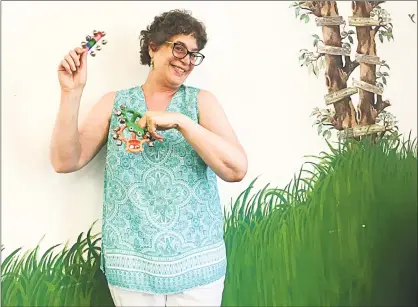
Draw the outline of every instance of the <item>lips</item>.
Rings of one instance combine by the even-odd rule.
[[[186,73],[187,71],[184,69],[180,67],[175,65],[171,65],[176,73],[179,75],[182,75]]]

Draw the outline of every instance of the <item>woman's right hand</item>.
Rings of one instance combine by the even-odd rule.
[[[70,92],[76,90],[83,90],[87,80],[87,60],[88,50],[78,47],[69,52],[60,63],[58,67],[58,76],[62,92],[63,91]]]

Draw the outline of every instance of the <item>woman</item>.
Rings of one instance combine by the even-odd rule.
[[[70,51],[60,63],[58,73],[61,89],[61,102],[51,143],[51,163],[58,173],[67,173],[76,171],[88,164],[105,144],[107,149],[105,170],[101,269],[106,275],[113,298],[117,306],[179,306],[194,305],[220,306],[227,263],[223,234],[223,220],[216,179],[216,175],[225,181],[234,182],[242,180],[247,170],[247,157],[215,96],[208,91],[184,85],[185,80],[196,67],[202,63],[204,56],[201,52],[208,41],[204,25],[185,11],[175,10],[158,15],[147,29],[141,32],[141,63],[150,66],[149,75],[143,85],[106,94],[92,109],[83,124],[78,129],[78,110],[87,75],[87,52],[78,47]],[[154,146],[145,143],[141,152],[131,154],[112,137],[120,125],[115,113],[122,108],[131,109],[144,115],[138,122],[139,126],[148,130],[151,137],[155,139]]]

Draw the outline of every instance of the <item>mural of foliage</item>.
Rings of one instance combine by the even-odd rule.
[[[225,212],[225,240],[227,248],[228,266],[222,306],[416,306],[417,272],[417,140],[401,140],[397,131],[396,118],[384,109],[391,104],[380,95],[389,77],[390,67],[386,61],[380,59],[373,65],[365,65],[363,55],[369,55],[368,61],[376,61],[375,36],[382,42],[394,40],[393,27],[388,12],[379,6],[385,1],[352,1],[353,13],[350,30],[344,23],[329,26],[320,23],[340,23],[336,1],[299,1],[292,4],[297,18],[307,24],[314,15],[323,35],[312,34],[314,51],[302,48],[298,60],[316,76],[324,69],[329,94],[343,93],[340,98],[331,102],[332,108],[315,108],[312,113],[320,135],[329,138],[333,130],[340,132],[360,126],[368,126],[380,123],[385,129],[378,140],[345,138],[334,147],[329,144],[329,152],[308,157],[316,160],[307,163],[289,185],[282,189],[266,186],[252,194],[257,178],[236,199],[230,212]],[[57,252],[58,244],[39,255],[40,245],[22,254],[19,247],[2,260],[1,306],[114,306],[105,277],[100,269],[100,234],[91,234],[94,223],[86,234],[81,233],[73,245],[66,244],[63,249]],[[356,112],[350,97],[353,93],[346,81],[356,67],[360,67],[360,79],[379,93],[371,95],[364,83],[359,89],[360,103]],[[349,54],[356,38],[358,43],[357,57],[353,60]],[[414,24],[415,13],[408,16]],[[391,132],[390,137],[383,137],[387,131]]]
[[[114,306],[104,277],[99,269],[100,263],[100,249],[99,245],[100,239],[98,234],[92,236],[91,231],[94,223],[83,239],[83,232],[78,237],[77,241],[70,247],[66,244],[62,250],[56,254],[52,253],[60,244],[51,247],[39,258],[39,244],[35,249],[25,252],[21,257],[17,257],[21,249],[16,249],[2,261],[1,306]]]
[[[358,141],[350,140],[335,147],[329,146],[329,151],[310,158],[297,177],[283,189],[267,187],[253,193],[256,180],[235,200],[230,213],[225,212],[225,239],[227,248],[228,266],[222,306],[416,306],[417,210],[417,140],[398,140],[381,139],[376,144],[365,140]],[[99,268],[100,257],[99,236],[91,234],[91,228],[85,237],[81,233],[74,244],[53,255],[54,246],[41,256],[36,255],[40,247],[19,256],[19,248],[10,254],[2,263],[2,306],[114,306],[104,277]]]
[[[313,46],[316,50],[301,49],[299,57],[301,65],[308,67],[308,72],[318,76],[323,69],[328,93],[325,97],[325,106],[315,108],[311,115],[317,117],[314,123],[317,127],[318,133],[327,139],[331,137],[332,131],[336,131],[339,139],[350,137],[359,138],[370,134],[376,137],[391,137],[395,139],[398,135],[398,128],[395,116],[384,109],[391,105],[390,101],[382,98],[389,76],[390,68],[387,62],[378,57],[376,45],[376,37],[382,44],[385,40],[389,42],[394,40],[393,26],[389,12],[380,6],[386,1],[296,1],[291,6],[295,11],[295,16],[305,23],[309,23],[314,15],[316,26],[321,30],[321,35],[313,34]],[[352,7],[352,15],[346,18],[339,15],[339,6],[350,3]],[[351,87],[348,83],[350,76],[358,67],[360,71],[360,80],[353,79]],[[359,100],[357,108],[353,103],[351,96],[359,93]],[[352,49],[356,42],[357,46],[354,59]]]
[[[307,162],[315,171],[303,170],[286,189],[270,189],[266,187],[254,195],[250,194],[251,186],[239,196],[234,205],[234,209],[228,217],[225,228],[229,263],[223,306],[416,306],[417,208],[417,149],[415,141],[406,141],[383,139],[376,143],[366,139],[358,142],[349,140],[336,148],[330,146],[330,152],[314,157],[318,162]]]

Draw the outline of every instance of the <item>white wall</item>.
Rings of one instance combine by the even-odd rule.
[[[226,205],[258,175],[262,175],[258,187],[268,182],[283,188],[306,160],[303,155],[317,154],[326,147],[322,139],[318,137],[309,115],[314,107],[323,105],[323,96],[326,92],[324,79],[308,75],[306,68],[300,68],[297,59],[299,49],[312,47],[312,34],[321,32],[312,22],[307,25],[296,20],[288,2],[271,1],[267,2],[142,2],[92,2],[80,1],[46,2],[2,2],[2,221],[2,242],[9,251],[19,246],[33,248],[44,234],[43,248],[75,237],[101,216],[104,151],[92,163],[78,173],[63,175],[54,173],[48,159],[48,146],[59,102],[60,91],[56,71],[59,61],[70,49],[75,47],[94,29],[106,31],[108,43],[96,58],[88,58],[88,82],[82,102],[81,117],[106,92],[136,85],[146,80],[147,68],[139,64],[139,32],[160,12],[175,8],[186,8],[206,23],[210,40],[204,52],[207,57],[204,64],[194,71],[187,83],[210,90],[219,98],[248,154],[250,171],[244,181],[232,184],[220,182],[221,196]],[[416,135],[417,118],[416,27],[408,18],[408,13],[417,13],[417,2],[390,2],[384,5],[391,13],[393,17],[395,42],[382,44],[378,43],[378,54],[389,63],[392,69],[385,98],[390,98],[393,104],[390,110],[399,118],[401,131]],[[350,2],[339,2],[340,11],[346,16],[350,15]],[[358,70],[353,76],[358,78]]]

